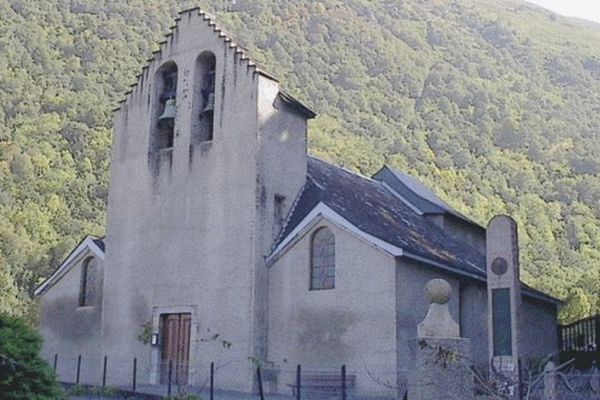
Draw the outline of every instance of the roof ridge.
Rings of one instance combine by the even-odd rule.
[[[257,73],[275,81],[280,82],[277,78],[246,53],[248,50],[244,46],[239,44],[224,30],[215,22],[216,18],[202,9],[198,6],[178,11],[178,17],[174,18],[175,24],[169,27],[169,32],[165,34],[165,38],[172,38],[179,27],[179,22],[182,20],[181,15],[189,14],[197,10],[197,16],[201,17],[202,21],[208,22],[208,26],[212,28],[213,32],[217,34],[217,37],[221,38],[228,49],[233,50],[236,55],[243,61],[247,62],[247,68],[252,69],[252,73]],[[130,99],[130,95],[143,81],[144,77],[148,71],[150,65],[156,60],[157,56],[162,55],[163,51],[163,46],[168,44],[169,40],[165,39],[157,43],[159,47],[157,50],[152,51],[152,56],[146,60],[146,64],[142,68],[142,72],[136,75],[136,82],[129,85],[130,89],[124,93],[124,98],[118,101],[118,106],[112,110],[114,112],[120,110],[121,106]]]
[[[445,201],[440,198],[430,189],[419,180],[411,175],[384,164],[383,168],[388,170],[398,179],[399,183],[403,186],[413,194],[430,205],[433,206],[443,212],[447,212],[447,208],[452,209]],[[428,191],[440,201],[448,207],[437,204],[426,197],[425,197],[414,190],[413,188],[406,184],[403,179],[405,177],[414,181]],[[404,198],[401,194],[396,191],[390,186],[390,190],[396,194]],[[410,200],[407,199],[405,200],[412,204]],[[414,207],[418,208],[417,206],[413,204]]]
[[[338,169],[344,172],[355,176],[360,178],[371,182],[376,184],[380,184],[382,183],[372,178],[350,170],[346,168],[332,163],[319,158],[315,156],[309,154],[307,158],[312,159]]]
[[[422,201],[435,208],[440,210],[444,214],[450,214],[467,222],[481,227],[481,226],[458,210],[437,194],[432,188],[421,180],[418,176],[414,176],[401,170],[392,167],[386,164],[385,164],[376,175],[383,170],[386,169],[398,180],[398,182],[414,195]],[[424,210],[424,214],[432,214],[432,213]],[[391,191],[397,192],[392,186]],[[415,207],[419,208],[419,205],[413,204]],[[416,189],[413,185],[420,187]],[[422,193],[420,190],[424,191],[426,193]],[[405,199],[408,201],[412,203],[409,199]]]

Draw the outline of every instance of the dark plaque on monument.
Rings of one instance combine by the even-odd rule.
[[[493,356],[512,356],[512,323],[511,316],[510,293],[510,289],[506,288],[500,289],[492,289],[492,308],[493,330]]]
[[[521,302],[521,286],[519,278],[519,262],[517,230],[517,226],[514,220],[508,216],[498,215],[489,222],[486,233],[486,254],[488,297],[488,341],[490,361],[490,373],[505,386],[507,398],[514,399],[520,399],[519,372],[519,338],[520,334],[519,317]]]
[[[508,265],[507,260],[501,257],[498,257],[493,260],[491,267],[493,272],[497,275],[502,275],[507,272],[508,268]]]

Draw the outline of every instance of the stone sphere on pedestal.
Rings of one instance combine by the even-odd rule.
[[[451,316],[449,308],[452,291],[450,283],[443,279],[432,279],[425,285],[425,296],[429,303],[427,313],[423,321],[417,325],[417,337],[409,342],[413,361],[408,378],[408,399],[415,400],[450,399],[474,400],[474,392],[472,382],[472,374],[467,361],[471,356],[469,339],[460,338],[460,327]],[[442,351],[448,354],[452,354],[452,360],[447,362],[440,362],[440,355]]]
[[[432,279],[427,283],[426,288],[426,297],[430,304],[434,303],[437,304],[446,304],[450,299],[452,293],[452,289],[450,284],[446,280],[442,279]]]

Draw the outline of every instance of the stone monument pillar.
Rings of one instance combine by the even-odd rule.
[[[498,215],[491,219],[487,228],[486,242],[488,311],[488,343],[491,373],[498,379],[502,379],[509,398],[519,398],[519,340],[521,292],[519,276],[519,258],[518,249],[517,226],[514,220],[508,216]]]
[[[474,399],[474,392],[472,382],[473,375],[470,369],[470,343],[469,339],[460,338],[459,327],[450,314],[448,305],[452,292],[450,284],[442,279],[433,279],[426,285],[426,297],[429,302],[429,306],[426,316],[417,328],[417,338],[411,340],[410,345],[413,363],[408,379],[408,400],[455,399],[468,400]]]

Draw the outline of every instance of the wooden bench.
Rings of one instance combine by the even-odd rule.
[[[342,393],[342,378],[341,374],[329,373],[321,373],[319,374],[303,374],[301,377],[301,394],[302,398],[313,399],[341,399]],[[350,398],[354,390],[356,379],[356,375],[346,375],[346,390],[347,398]],[[293,395],[296,396],[297,392],[297,383],[287,385],[292,388]]]

